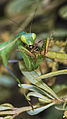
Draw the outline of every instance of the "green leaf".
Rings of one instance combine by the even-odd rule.
[[[45,91],[41,89],[36,86],[27,84],[22,84],[22,87],[31,91],[32,91],[45,95],[51,99],[54,99],[52,96]]]
[[[52,100],[43,95],[39,93],[35,92],[31,92],[27,94],[27,98],[30,99],[30,96],[32,96],[43,99],[44,101],[44,103],[50,103],[51,101]]]
[[[61,70],[49,73],[45,74],[35,78],[35,80],[39,80],[40,79],[41,80],[42,79],[51,77],[64,74],[67,74],[67,69],[63,69],[65,70]]]
[[[9,110],[13,108],[13,106],[11,104],[7,103],[3,104],[1,104],[0,107],[0,111],[5,110]]]
[[[29,115],[35,115],[39,113],[53,105],[54,105],[55,102],[53,102],[51,103],[46,105],[35,109],[27,112]]]
[[[67,110],[67,106],[65,102],[64,104],[59,104],[56,106],[54,107],[58,110],[64,110],[62,111]]]
[[[39,87],[45,91],[50,94],[55,98],[59,100],[59,98],[51,88],[49,87],[41,80],[42,81],[38,81],[35,85]]]
[[[22,73],[31,83],[35,84],[37,81],[38,80],[34,80],[34,78],[40,76],[41,74],[40,70],[39,72],[34,71],[30,71],[29,73],[29,71],[25,71],[25,66],[21,63],[23,62],[19,62],[19,67]]]
[[[2,119],[13,119],[13,117],[11,116],[7,116]]]
[[[36,76],[36,78],[41,75],[41,72],[39,70],[38,72],[34,71],[28,72],[29,71],[24,71],[24,67],[20,65],[20,67],[21,71],[26,78],[33,84],[42,89],[53,96],[51,97],[54,97],[53,100],[54,98],[59,99],[58,97],[51,88],[50,88],[40,79],[35,79]]]

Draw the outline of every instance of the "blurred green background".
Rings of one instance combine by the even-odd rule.
[[[65,41],[67,36],[67,0],[0,0],[0,41],[1,43],[5,41],[9,40],[21,31],[32,32],[36,33],[38,38],[41,40],[46,38],[47,34],[53,32],[56,40]],[[19,89],[17,88],[17,84],[15,80],[13,79],[5,68],[2,63],[1,58],[0,59],[0,104],[3,103],[8,102],[12,104],[16,107],[24,106],[28,104],[27,103],[23,95]],[[29,115],[25,113],[21,114],[18,118],[17,116],[16,119],[24,119],[22,118],[29,119],[27,118],[32,119],[35,117],[37,119],[62,119],[62,116],[63,112],[58,111],[52,107],[52,108],[49,109],[43,112],[38,115],[34,116],[29,116]],[[23,82],[22,76],[18,66],[18,64],[14,64],[10,65],[12,66],[15,73],[21,80]],[[62,78],[59,76],[56,82],[57,83],[64,84],[62,83],[66,84],[66,76],[62,76]],[[13,51],[11,54],[10,59],[16,59],[16,52]],[[65,64],[59,63],[59,69],[62,69],[67,67],[67,65]],[[65,51],[67,54],[67,44],[65,47]],[[59,80],[63,79],[62,80],[62,81]]]

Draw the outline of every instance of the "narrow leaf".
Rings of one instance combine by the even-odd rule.
[[[1,104],[0,107],[0,111],[5,110],[9,110],[13,108],[14,107],[10,104],[6,103],[5,104]]]
[[[45,106],[43,106],[39,108],[37,108],[33,110],[26,112],[30,115],[35,115],[39,113],[53,105],[54,105],[54,102],[51,103]]]
[[[39,88],[33,85],[26,84],[22,84],[22,87],[31,91],[37,92],[47,96],[48,97],[52,99],[55,99],[53,97],[46,92]],[[18,85],[19,87],[21,86],[19,85]]]
[[[45,91],[46,91],[54,97],[54,98],[59,99],[58,97],[51,88],[50,88],[40,79],[35,80],[35,78],[41,75],[41,73],[40,72],[32,71],[31,72],[25,71],[23,70],[23,66],[22,68],[20,64],[20,68],[24,76],[32,83]]]
[[[45,96],[39,93],[35,92],[31,92],[27,94],[27,97],[29,100],[31,95],[32,96],[43,99],[45,104],[45,101],[47,103],[51,102],[51,100]]]
[[[36,80],[47,78],[59,75],[66,74],[67,74],[67,69],[63,69],[65,70],[62,70],[54,72],[49,73],[36,77],[35,80],[38,79]]]

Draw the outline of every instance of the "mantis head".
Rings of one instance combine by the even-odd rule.
[[[21,36],[21,41],[29,46],[29,45],[33,45],[36,38],[36,34],[34,33],[25,33],[25,34]]]

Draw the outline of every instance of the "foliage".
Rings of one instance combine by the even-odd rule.
[[[67,1],[65,0],[57,1],[59,0],[33,0],[9,0],[11,1],[5,0],[1,0],[0,3],[2,10],[0,18],[0,43],[1,41],[0,48],[0,55],[6,68],[5,69],[3,65],[1,59],[0,60],[0,75],[1,75],[0,79],[0,118],[7,119],[11,119],[16,117],[21,113],[25,111],[30,115],[34,115],[38,114],[46,109],[47,109],[47,115],[43,114],[43,118],[48,119],[48,118],[52,119],[56,118],[57,119],[65,118],[67,118],[67,83],[63,76],[67,76],[67,38],[66,40],[67,34],[67,28],[66,30],[67,21],[66,23],[67,17]],[[18,83],[18,87],[21,87],[22,92],[21,90],[20,95],[23,92],[30,106],[23,107],[17,108],[20,103],[15,96],[14,91],[16,92],[17,96],[20,100],[20,96],[18,96],[18,93],[21,89],[16,87],[16,82],[17,81]],[[30,37],[34,35],[31,33],[28,34],[27,31],[30,32],[29,27],[32,22],[32,26],[31,28],[35,35],[36,37],[36,33],[38,33],[35,42],[34,41],[34,37]],[[8,77],[9,73],[7,72],[6,67],[12,75],[16,80],[16,81],[15,82],[12,77]],[[11,59],[12,59],[17,59],[12,61],[17,61],[14,63],[15,69],[11,63],[10,65]],[[19,66],[19,68],[21,72],[21,76],[17,72],[18,68],[17,63]],[[11,102],[14,106],[10,104],[6,102]],[[15,103],[10,101],[14,100],[15,98]],[[20,32],[21,30],[24,31],[24,30],[27,32]],[[21,101],[21,106],[24,102]],[[34,99],[36,99],[36,103],[35,104]],[[1,104],[1,103],[5,102],[6,103],[5,104]],[[13,34],[17,32],[17,35]],[[7,41],[4,44],[3,41]],[[24,84],[22,84],[22,83],[24,79]],[[28,46],[31,44],[33,46]],[[12,72],[15,71],[15,74]],[[27,96],[25,93],[26,90]],[[32,102],[32,98],[33,100],[33,105]],[[17,102],[17,106],[16,107],[16,102]],[[9,68],[7,66],[8,64]],[[13,68],[10,67],[12,66]],[[24,88],[25,90],[22,89]],[[13,93],[13,98],[12,96]]]

